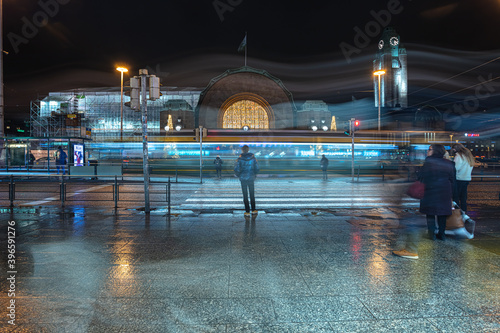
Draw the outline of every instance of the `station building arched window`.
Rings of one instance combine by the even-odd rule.
[[[252,129],[269,129],[269,118],[267,113],[263,106],[256,102],[251,100],[243,99],[230,104],[226,109],[223,115],[223,120],[222,124],[224,128],[242,129],[245,125]]]

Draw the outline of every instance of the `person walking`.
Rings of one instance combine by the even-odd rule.
[[[214,163],[217,176],[218,179],[221,179],[221,174],[223,161],[222,160],[218,154],[214,160]]]
[[[320,163],[320,166],[323,172],[323,180],[327,180],[328,179],[327,172],[329,161],[323,153]]]
[[[420,212],[426,215],[428,234],[431,240],[439,239],[445,241],[446,217],[452,214],[452,193],[454,178],[454,170],[453,163],[443,157],[446,151],[445,147],[440,144],[433,144],[429,148],[424,164],[421,169],[419,175],[419,180],[425,185],[424,196],[420,202]],[[405,249],[398,251],[393,251],[393,255],[411,259],[418,259],[416,229],[415,225],[408,227]],[[435,232],[436,228],[436,222],[439,226],[437,237]]]
[[[256,176],[260,170],[259,166],[254,154],[250,153],[248,145],[244,145],[242,148],[242,153],[237,160],[235,164],[234,171],[235,175],[239,178],[241,185],[243,196],[243,200],[245,207],[245,216],[250,216],[250,207],[252,210],[252,214],[254,215],[258,213],[256,209],[254,189],[254,183]],[[249,204],[248,195],[250,195],[250,202]]]
[[[61,146],[58,146],[58,150],[56,154],[56,158],[57,174],[59,174],[61,167],[62,169],[62,173],[64,176],[65,172],[65,166],[67,162],[67,155],[63,150]]]
[[[470,150],[465,147],[461,144],[457,143],[452,146],[452,154],[455,154],[454,160],[456,173],[456,179],[453,194],[453,199],[464,212],[467,212],[467,188],[471,180],[471,176],[473,168],[475,163],[475,159]]]

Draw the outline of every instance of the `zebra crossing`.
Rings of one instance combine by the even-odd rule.
[[[419,201],[404,195],[404,190],[408,185],[404,183],[384,183],[380,181],[373,181],[351,182],[351,178],[343,177],[325,181],[314,179],[283,179],[269,178],[257,179],[255,183],[255,189],[256,205],[258,210],[271,209],[324,209],[347,208],[371,208],[397,206],[404,208],[411,208],[418,207]],[[198,209],[233,209],[238,210],[243,209],[241,186],[239,182],[235,177],[221,180],[208,179],[181,202],[178,208],[187,210]]]

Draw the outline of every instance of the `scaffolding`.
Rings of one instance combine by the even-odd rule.
[[[98,88],[78,89],[59,92],[52,92],[46,97],[31,103],[31,129],[34,136],[45,137],[50,136],[85,137],[85,133],[90,129],[92,142],[120,141],[121,102],[119,86],[110,88]],[[148,134],[153,135],[159,135],[161,131],[160,126],[160,113],[166,110],[169,101],[176,100],[184,100],[190,107],[192,111],[197,104],[202,90],[197,88],[177,88],[167,87],[162,89],[160,99],[147,102],[148,114]],[[134,141],[142,135],[141,113],[131,109],[127,104],[130,100],[130,96],[124,96],[123,103],[123,141]]]
[[[82,130],[85,126],[84,114],[80,109],[77,95],[65,93],[52,93],[42,99],[38,99],[30,103],[30,128],[32,135],[39,137],[82,137]]]
[[[40,137],[55,137],[62,136],[63,128],[62,117],[56,116],[56,113],[49,113],[48,115],[44,115],[42,111],[41,104],[41,100],[37,99],[36,101],[31,101],[30,106],[30,132],[33,136]]]

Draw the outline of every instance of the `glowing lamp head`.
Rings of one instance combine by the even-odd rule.
[[[384,75],[386,73],[385,70],[377,70],[379,71],[375,71],[373,74],[376,76]]]
[[[122,73],[127,72],[128,72],[128,69],[124,67],[117,67],[116,70],[122,72]]]

